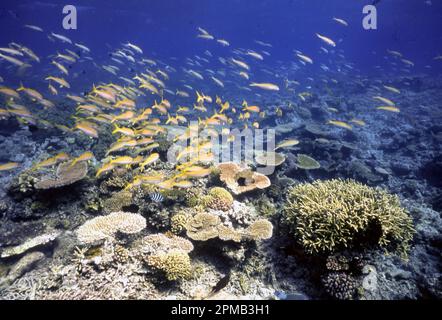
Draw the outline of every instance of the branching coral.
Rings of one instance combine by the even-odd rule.
[[[351,180],[330,180],[298,185],[290,190],[287,202],[283,211],[284,220],[298,240],[308,253],[331,253],[341,249],[361,245],[367,245],[374,244],[387,249],[391,248],[396,250],[405,258],[414,232],[411,218],[406,210],[401,207],[398,197],[379,189],[372,188]]]
[[[123,212],[114,212],[105,216],[100,216],[92,219],[83,224],[77,231],[77,236],[80,242],[87,244],[106,239],[113,239],[117,232],[125,234],[134,234],[139,232],[146,227],[146,222],[145,218],[138,214]]]
[[[56,174],[56,178],[45,178],[39,181],[35,184],[35,188],[44,190],[49,189],[57,188],[70,185],[74,183],[83,179],[87,174],[88,170],[88,166],[87,162],[78,162],[72,166],[72,162],[64,162],[58,166]]]
[[[265,189],[271,185],[270,179],[266,176],[258,172],[254,172],[248,168],[244,168],[237,164],[232,162],[226,162],[218,164],[218,168],[220,171],[220,180],[224,182],[231,191],[235,194],[239,194],[257,189]]]

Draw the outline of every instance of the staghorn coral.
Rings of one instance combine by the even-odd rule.
[[[217,168],[220,170],[220,180],[223,181],[232,192],[237,195],[239,194],[257,189],[265,189],[271,185],[270,179],[266,176],[262,174],[253,171],[248,168],[243,167],[235,163],[231,162],[227,162],[223,163],[220,163]]]
[[[88,166],[87,162],[78,162],[72,166],[72,162],[64,162],[59,165],[56,171],[56,178],[48,177],[42,179],[35,184],[35,188],[38,190],[44,190],[57,188],[67,186],[81,180],[86,177],[88,170]]]
[[[206,206],[212,209],[217,210],[225,211],[229,210],[232,206],[234,200],[232,196],[226,189],[219,187],[215,187],[210,190],[208,195],[206,197],[205,196],[203,201]]]
[[[185,279],[189,279],[192,274],[192,268],[189,255],[185,252],[181,250],[174,250],[169,252],[156,255],[152,255],[147,258],[147,264],[152,267],[165,273],[165,277],[170,281]]]
[[[293,234],[308,253],[332,253],[344,248],[351,248],[357,245],[369,245],[373,244],[386,249],[393,248],[405,258],[414,232],[412,221],[407,211],[401,207],[398,196],[388,194],[386,191],[372,188],[351,180],[337,180],[317,181],[313,183],[301,184],[291,189],[283,212],[283,220],[290,227]]]
[[[125,190],[113,194],[111,198],[107,199],[103,202],[103,209],[105,213],[108,213],[120,211],[125,207],[131,206],[133,198],[131,191],[123,191]]]
[[[87,221],[77,229],[77,237],[80,242],[87,244],[106,239],[113,239],[118,232],[125,234],[131,234],[138,233],[146,227],[146,222],[145,218],[138,214],[123,212],[114,212],[105,216],[100,216]]]

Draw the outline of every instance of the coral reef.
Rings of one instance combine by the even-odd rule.
[[[220,163],[217,168],[220,170],[220,180],[225,183],[228,188],[236,195],[240,194],[257,189],[265,189],[271,185],[270,179],[266,176],[257,172],[253,172],[250,168],[245,168],[235,163],[231,162],[224,163]]]
[[[73,166],[71,162],[64,162],[59,165],[56,171],[56,178],[47,177],[40,180],[35,184],[35,188],[43,190],[57,188],[67,186],[81,180],[86,177],[88,171],[88,167],[87,162],[77,162]]]
[[[284,221],[290,228],[295,237],[307,252],[312,253],[333,252],[345,248],[350,248],[360,245],[368,245],[375,244],[386,249],[394,249],[405,257],[409,249],[410,242],[414,233],[412,221],[407,211],[401,207],[398,197],[390,194],[382,190],[369,187],[351,180],[330,180],[326,181],[317,181],[311,184],[300,184],[289,191],[287,202],[284,209]]]
[[[211,189],[206,197],[204,197],[203,202],[206,206],[212,209],[217,210],[227,211],[228,210],[232,207],[233,203],[234,200],[232,196],[226,189],[219,187],[215,187]]]
[[[106,239],[113,239],[118,232],[128,235],[138,233],[146,227],[146,222],[145,218],[138,214],[123,212],[114,212],[108,215],[96,217],[88,221],[78,228],[76,232],[79,242],[87,244],[92,243]]]
[[[2,258],[6,258],[22,254],[28,251],[37,247],[45,245],[53,241],[60,235],[60,231],[55,231],[50,233],[42,235],[32,238],[17,246],[8,248],[2,250],[0,257]]]
[[[147,261],[148,265],[165,273],[167,280],[172,281],[183,279],[187,279],[191,277],[192,273],[192,268],[189,255],[187,253],[180,250],[172,250],[171,252],[165,253],[148,256]]]

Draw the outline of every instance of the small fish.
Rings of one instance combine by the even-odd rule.
[[[71,166],[73,166],[77,163],[79,162],[83,162],[91,160],[94,158],[94,154],[92,152],[88,151],[79,156],[73,160]]]
[[[230,271],[228,274],[220,279],[212,289],[210,292],[204,299],[206,299],[210,298],[227,286],[230,280]]]
[[[70,44],[72,44],[72,41],[68,38],[62,35],[58,34],[52,32],[51,35],[53,37],[57,39],[63,41],[61,42],[66,42]]]
[[[216,41],[222,45],[225,46],[229,46],[230,44],[227,40],[221,39],[217,39]]]
[[[346,130],[351,130],[353,129],[351,125],[347,124],[346,122],[335,120],[329,120],[328,123],[329,124],[343,128],[348,129]]]
[[[105,164],[97,171],[96,176],[97,178],[101,176],[102,174],[110,171],[114,169],[115,167],[114,165],[110,163],[107,163]]]
[[[143,171],[145,167],[153,163],[159,159],[159,155],[158,153],[154,153],[149,156],[140,164],[140,167]]]
[[[350,122],[354,123],[360,126],[364,126],[366,125],[365,121],[357,119],[352,119]]]
[[[278,149],[282,148],[291,147],[299,144],[300,142],[299,140],[295,139],[291,139],[280,142],[277,146],[276,145],[275,151]]]
[[[33,25],[24,25],[24,27],[35,31],[43,32],[43,29],[40,27]]]
[[[90,137],[94,138],[98,138],[98,134],[97,130],[87,123],[85,123],[79,122],[81,123],[77,123],[74,127],[75,130],[79,130],[81,131]]]
[[[159,203],[160,203],[164,201],[164,197],[159,193],[155,192],[156,193],[151,193],[149,194],[149,198],[150,198],[152,202]]]
[[[333,20],[340,24],[344,26],[348,26],[348,23],[344,20],[339,18],[333,17]]]
[[[398,113],[400,112],[400,109],[396,107],[392,106],[381,106],[376,108],[379,110],[382,110]]]
[[[309,57],[305,55],[299,53],[295,54],[303,61],[310,64],[313,64],[313,60]]]
[[[276,85],[271,83],[257,83],[253,82],[248,85],[251,87],[257,87],[265,90],[278,91],[279,91],[279,86]]]
[[[232,58],[231,57],[231,61],[238,66],[244,69],[249,70],[250,70],[250,68],[245,62]]]
[[[393,92],[394,93],[400,94],[401,93],[400,90],[391,86],[388,86],[384,85],[383,87],[389,91]]]
[[[12,170],[18,167],[19,165],[19,163],[15,162],[8,162],[10,163],[0,164],[0,171],[5,171]]]
[[[379,96],[375,96],[372,98],[380,101],[390,106],[395,106],[395,103],[392,101],[386,98]]]
[[[336,43],[332,40],[329,38],[324,36],[317,33],[316,32],[316,36],[327,44],[333,47],[336,47]]]
[[[30,65],[23,62],[15,58],[1,54],[0,53],[0,58],[1,58],[15,65],[24,68],[22,67],[26,67],[30,66]]]

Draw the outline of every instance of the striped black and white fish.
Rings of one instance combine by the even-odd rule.
[[[165,199],[164,198],[160,193],[150,193],[149,196],[152,202],[160,203],[161,202]]]

